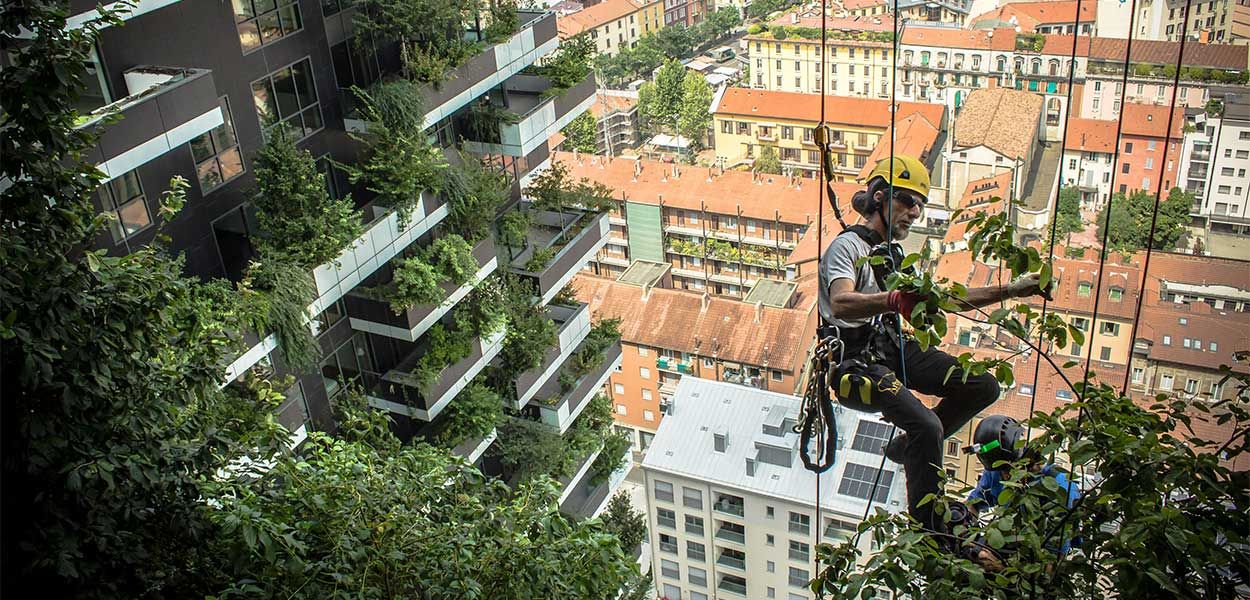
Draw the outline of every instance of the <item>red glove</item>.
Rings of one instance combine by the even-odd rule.
[[[917,304],[924,300],[924,297],[915,293],[898,290],[894,290],[887,293],[887,305],[890,310],[901,315],[906,319],[910,319],[911,315]]]

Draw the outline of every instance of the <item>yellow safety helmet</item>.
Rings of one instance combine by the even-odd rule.
[[[930,189],[930,177],[928,169],[920,160],[908,155],[895,155],[892,159],[888,158],[880,160],[867,178],[867,183],[871,184],[875,178],[880,177],[891,183],[894,187],[906,189],[916,193],[927,200]]]

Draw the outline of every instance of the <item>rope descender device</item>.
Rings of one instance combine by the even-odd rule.
[[[800,434],[800,456],[805,468],[818,474],[827,471],[834,465],[837,446],[837,431],[833,403],[830,393],[835,362],[835,358],[840,362],[844,347],[839,335],[822,338],[818,343],[809,362],[809,376],[805,392],[800,423],[794,427],[794,431]],[[817,446],[813,456],[812,449],[812,439],[817,438]]]
[[[833,188],[835,163],[832,148],[832,131],[829,125],[822,119],[813,132],[813,140],[820,150],[820,154],[824,184],[827,193],[827,197],[835,216],[842,229],[846,229],[847,225],[838,206],[836,194]],[[821,98],[823,104],[824,95],[822,90]]]

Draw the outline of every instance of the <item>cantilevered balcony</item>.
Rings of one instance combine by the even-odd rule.
[[[80,117],[79,128],[103,126],[97,143],[84,159],[94,164],[110,179],[120,176],[210,131],[224,122],[211,72],[203,69],[139,66],[126,70],[123,75],[129,95]],[[103,121],[110,115],[121,117],[112,122]]]
[[[492,428],[487,434],[481,437],[470,438],[463,441],[451,450],[452,454],[463,458],[470,463],[476,463],[479,458],[484,454],[487,448],[497,439],[498,433],[497,428]]]
[[[620,486],[628,474],[632,465],[631,461],[626,460],[621,466],[604,477],[596,477],[595,473],[591,472],[569,489],[566,497],[560,505],[560,509],[562,513],[578,518],[592,518],[599,515],[603,511],[611,497]],[[625,455],[630,452],[628,445],[624,450]]]
[[[595,95],[594,75],[589,75],[581,82],[571,88],[556,93],[549,79],[540,75],[518,74],[508,79],[491,100],[497,105],[495,110],[505,110],[516,116],[516,122],[490,122],[465,127],[470,137],[464,143],[465,150],[479,154],[502,154],[518,157],[527,156],[594,104]],[[470,125],[474,121],[471,110],[466,120]]]
[[[450,402],[498,353],[502,347],[505,335],[503,330],[490,336],[473,338],[469,355],[441,370],[432,384],[423,387],[412,373],[429,349],[429,340],[424,339],[394,368],[384,374],[366,373],[364,384],[370,405],[398,414],[427,421],[433,420]]]
[[[546,309],[546,313],[558,326],[558,341],[555,347],[549,348],[540,365],[519,375],[515,381],[516,399],[516,409],[522,408],[538,393],[540,389],[559,369],[585,339],[591,330],[589,304],[579,303],[573,306],[549,305]]]
[[[387,298],[394,282],[366,290],[359,287],[346,296],[346,303],[351,325],[353,329],[411,342],[415,342],[433,325],[474,289],[476,285],[496,270],[497,264],[496,249],[492,238],[488,236],[474,246],[472,253],[480,268],[471,280],[460,286],[449,282],[442,284],[444,301],[436,304],[413,305],[396,314]]]
[[[131,0],[130,6],[124,6],[119,2],[102,2],[98,0],[69,0],[69,12],[70,16],[67,20],[67,28],[74,29],[81,27],[87,21],[99,18],[100,14],[97,8],[102,4],[108,5],[115,10],[120,10],[118,16],[121,20],[126,21],[175,3],[182,0]]]
[[[440,86],[427,90],[425,96],[427,111],[425,122],[426,128],[432,126],[442,119],[451,115],[549,53],[557,48],[556,14],[552,12],[538,12],[518,10],[519,31],[507,41],[491,46],[456,68]]]
[[[432,193],[423,193],[420,201],[407,221],[401,222],[398,216],[391,208],[375,204],[367,205],[363,210],[364,218],[369,218],[364,233],[343,250],[337,258],[319,266],[312,271],[317,296],[310,304],[307,311],[308,318],[321,313],[347,294],[357,285],[395,257],[414,241],[427,233],[447,216],[448,208],[443,199]],[[222,386],[226,385],[254,366],[278,346],[276,334],[256,335],[244,335],[246,341],[251,342],[246,350],[227,367]]]
[[[617,366],[621,363],[622,353],[620,343],[615,343],[606,350],[600,364],[570,383],[559,375],[548,378],[547,382],[535,393],[532,405],[537,408],[541,422],[554,428],[564,434],[603,386]],[[562,370],[570,368],[566,365]],[[581,350],[581,345],[575,352]]]
[[[572,475],[560,478],[557,483],[561,490],[561,494],[557,502],[561,505],[573,495],[577,487],[588,475],[595,460],[603,450],[601,445],[583,459],[578,462],[578,466]]]
[[[542,304],[548,302],[571,280],[573,276],[605,246],[609,237],[610,227],[607,214],[575,209],[565,209],[561,211],[530,210],[531,225],[527,234],[526,247],[520,250],[508,249],[509,271],[530,278],[537,286]],[[536,253],[540,258],[549,254],[550,260],[534,261]]]

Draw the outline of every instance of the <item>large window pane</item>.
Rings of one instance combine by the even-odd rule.
[[[267,126],[276,122],[278,118],[277,107],[273,99],[273,93],[269,80],[265,79],[252,85],[255,106],[262,125]]]
[[[273,76],[273,87],[278,108],[279,114],[283,117],[294,114],[299,111],[300,103],[296,93],[296,88],[294,79],[292,69],[288,68],[280,71]]]

